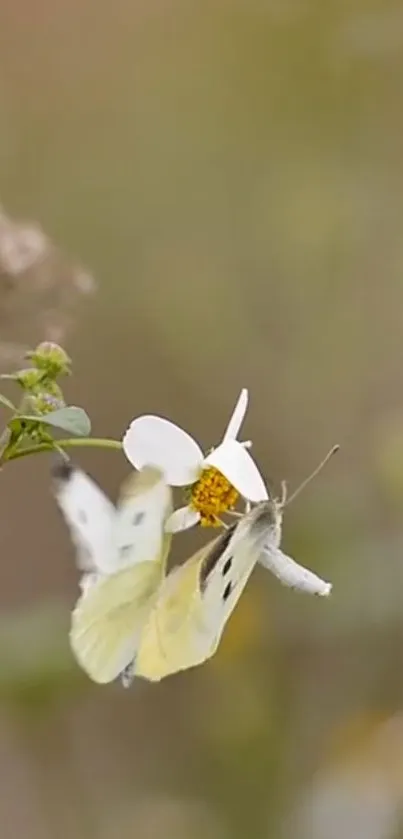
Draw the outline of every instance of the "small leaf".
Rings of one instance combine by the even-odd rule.
[[[80,407],[74,406],[66,406],[44,416],[41,420],[46,424],[62,429],[67,432],[79,436],[88,436],[91,432],[91,423],[89,418],[85,411]]]
[[[74,406],[67,406],[50,413],[38,416],[30,415],[22,415],[17,418],[19,420],[39,423],[57,428],[77,436],[88,436],[91,431],[91,425],[89,417],[82,408]]]
[[[4,395],[0,394],[0,403],[8,409],[14,411],[16,410],[16,408],[11,401],[7,399]]]

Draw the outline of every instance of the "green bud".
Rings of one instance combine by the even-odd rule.
[[[16,373],[8,375],[7,378],[16,381],[23,389],[23,390],[31,392],[43,387],[44,375],[44,371],[34,368],[28,368],[17,371]]]
[[[59,375],[68,375],[71,371],[71,360],[64,349],[56,343],[48,341],[44,341],[39,344],[36,349],[28,353],[26,357],[30,359],[37,369],[45,372],[47,376],[54,378]]]

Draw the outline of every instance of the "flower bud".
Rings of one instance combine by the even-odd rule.
[[[30,359],[37,369],[45,372],[47,376],[54,378],[59,375],[65,375],[70,373],[71,365],[71,360],[64,349],[56,343],[48,341],[43,341],[35,349],[26,355]]]
[[[34,368],[25,368],[5,377],[15,381],[26,391],[31,392],[35,391],[43,387],[44,371]]]

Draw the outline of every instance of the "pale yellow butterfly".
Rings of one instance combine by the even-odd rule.
[[[73,612],[70,638],[73,651],[80,665],[94,681],[102,683],[111,681],[120,675],[124,685],[130,684],[132,667],[141,630],[155,595],[165,574],[167,558],[172,537],[165,532],[165,523],[172,510],[172,494],[160,470],[149,466],[131,475],[122,486],[116,508],[91,478],[68,462],[63,462],[55,471],[57,500],[68,524],[77,550],[77,564],[84,573],[81,584],[82,593]]]
[[[156,682],[172,673],[197,665],[211,657],[216,650],[225,627],[255,565],[259,561],[268,568],[286,585],[323,596],[330,593],[331,586],[284,554],[280,549],[282,514],[286,501],[284,492],[281,501],[273,500],[262,502],[184,564],[165,577],[165,562],[169,544],[161,561],[161,574],[156,576],[144,575],[140,558],[140,574],[137,566],[121,571],[115,557],[110,574],[102,574],[95,585],[87,586],[73,617],[71,638],[74,651],[80,663],[95,681],[110,681],[124,671],[123,683],[128,683],[133,673]],[[72,518],[77,530],[78,508],[76,504]],[[162,517],[165,522],[171,508]],[[163,525],[160,521],[160,539]]]
[[[134,674],[152,681],[158,681],[169,675],[202,663],[211,657],[217,649],[225,627],[257,562],[271,570],[284,585],[321,596],[330,595],[331,586],[284,554],[280,549],[282,514],[287,501],[284,484],[282,500],[271,499],[258,504],[212,542],[200,550],[180,567],[172,570],[162,583],[157,597],[142,631],[134,666]],[[322,463],[320,469],[337,448],[335,447]],[[307,479],[289,500],[293,499],[306,483]],[[320,471],[318,467],[308,480]]]
[[[158,681],[169,675],[202,663],[212,656],[216,650],[228,619],[233,610],[262,551],[270,530],[275,524],[272,505],[265,502],[254,509],[182,565],[172,570],[165,579],[143,629],[134,665],[134,674],[152,681]]]

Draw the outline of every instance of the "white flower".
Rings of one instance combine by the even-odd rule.
[[[247,501],[255,503],[268,499],[266,487],[258,469],[247,449],[248,443],[241,443],[236,440],[248,406],[248,391],[243,389],[231,417],[221,443],[206,456],[196,441],[180,427],[159,416],[147,415],[134,419],[123,437],[123,449],[128,459],[137,470],[148,464],[155,465],[162,470],[168,483],[175,487],[192,487],[190,500],[187,505],[175,511],[167,522],[167,530],[177,532],[191,527],[199,522],[206,525],[218,524],[220,514],[232,508],[239,494]]]

